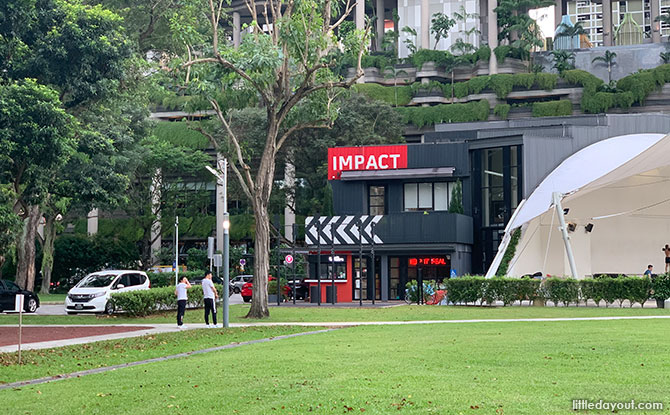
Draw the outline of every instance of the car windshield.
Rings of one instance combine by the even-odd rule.
[[[110,285],[116,277],[116,275],[104,275],[95,274],[85,277],[77,286],[81,288],[89,288],[105,287]]]

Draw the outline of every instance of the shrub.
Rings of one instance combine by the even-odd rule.
[[[618,299],[622,297],[621,291],[623,290],[622,278],[616,278],[602,277],[596,279],[596,286],[600,286],[602,297],[605,301],[607,306],[614,303]]]
[[[463,104],[444,104],[428,107],[408,107],[396,108],[404,123],[411,123],[420,128],[440,123],[479,121],[484,121],[488,119],[490,108],[487,99]]]
[[[497,104],[494,108],[494,114],[503,120],[506,120],[508,116],[511,106],[508,104]]]
[[[519,298],[520,288],[518,284],[520,280],[515,278],[509,278],[497,277],[489,280],[487,286],[485,295],[488,303],[492,303],[494,301],[502,301],[504,306],[511,304]]]
[[[535,74],[531,73],[519,73],[513,75],[513,82],[514,86],[523,87],[530,89],[534,85],[535,81]]]
[[[490,76],[481,76],[470,79],[467,83],[468,85],[468,90],[470,94],[478,94],[488,86],[490,80]]]
[[[625,277],[623,281],[625,296],[630,302],[630,306],[632,307],[633,303],[640,303],[643,308],[645,302],[651,297],[651,280],[647,277]]]
[[[566,307],[571,303],[579,303],[579,282],[575,279],[569,278],[563,279],[555,277],[551,277],[544,281],[544,287],[545,297],[553,302],[555,306],[562,302]]]
[[[422,67],[425,62],[434,62],[438,68],[444,68],[452,62],[454,58],[452,54],[446,51],[442,51],[426,49],[420,49],[411,55],[408,59],[419,71]]]
[[[209,258],[208,260],[208,254],[206,250],[195,248],[190,248],[187,252],[187,265],[191,271],[208,269]]]
[[[514,82],[514,76],[509,74],[497,74],[495,75],[490,76],[489,88],[493,89],[499,99],[503,99],[513,90]]]
[[[623,91],[628,91],[632,93],[635,102],[643,104],[648,95],[657,87],[656,80],[652,71],[647,70],[632,74],[621,79],[617,83],[617,88]]]
[[[535,76],[535,83],[538,87],[548,91],[555,89],[557,82],[558,78],[558,74],[544,73],[536,73]]]
[[[470,94],[469,87],[469,82],[459,82],[453,84],[453,90],[455,98],[461,98],[465,97]],[[451,85],[449,84],[444,94],[446,98],[451,98]]]
[[[147,290],[131,291],[116,293],[112,293],[111,300],[117,310],[122,310],[132,316],[145,316],[158,311],[174,309],[176,308],[177,301],[174,287],[162,287]],[[188,302],[190,306],[197,307],[201,307],[203,303],[203,294],[201,285],[196,285],[188,290]],[[222,286],[216,285],[218,292],[223,292]]]
[[[533,103],[532,110],[532,116],[535,117],[560,116],[572,115],[572,105],[571,101],[567,100],[559,100],[557,101],[541,102],[537,102]]]
[[[670,275],[665,274],[663,275],[659,275],[654,278],[652,282],[652,298],[659,300],[663,300],[670,299]]]
[[[485,282],[485,278],[476,276],[464,276],[458,278],[450,279],[446,282],[449,300],[454,303],[474,303],[482,298],[483,293],[482,289]]]
[[[512,47],[508,45],[500,45],[494,49],[494,53],[498,62],[502,63],[506,57],[508,57],[511,53]]]
[[[412,92],[411,87],[406,85],[396,86],[384,86],[372,83],[367,83],[365,84],[356,84],[351,88],[356,92],[364,95],[371,99],[385,102],[390,105],[396,105],[396,96],[397,98],[397,106],[404,106],[409,104],[412,98]]]
[[[489,46],[485,44],[480,47],[475,54],[476,56],[476,60],[479,61],[489,62],[491,55],[491,50]]]

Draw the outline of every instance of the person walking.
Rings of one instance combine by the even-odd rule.
[[[665,273],[668,273],[670,270],[670,247],[667,243],[664,248],[661,250],[664,252],[665,256]]]
[[[205,308],[205,319],[206,327],[211,328],[209,327],[217,328],[220,326],[217,323],[217,316],[215,302],[218,297],[218,293],[212,281],[212,274],[210,271],[206,271],[204,279],[203,278],[202,282],[203,295]],[[210,326],[209,321],[209,317],[210,311],[212,315],[213,325]]]
[[[175,292],[177,299],[178,310],[177,313],[177,324],[180,329],[187,328],[183,324],[183,319],[187,303],[187,290],[192,287],[187,278],[184,275],[180,280],[179,284],[177,284]]]

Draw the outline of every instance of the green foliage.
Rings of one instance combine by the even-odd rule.
[[[470,79],[467,83],[466,82],[467,86],[468,94],[478,94],[487,87],[490,81],[490,76],[481,76]]]
[[[471,303],[475,303],[481,299],[483,294],[483,288],[486,283],[486,279],[478,276],[465,276],[446,280],[449,301],[458,304],[462,303],[466,304]]]
[[[494,114],[500,118],[500,119],[505,120],[507,119],[511,106],[508,104],[497,104],[494,108]]]
[[[418,282],[415,280],[410,280],[406,285],[406,295],[411,303],[417,303],[419,298],[418,286]],[[423,292],[423,301],[426,302],[435,292],[438,286],[435,280],[431,280],[429,281],[423,281],[422,294]]]
[[[480,61],[487,62],[490,60],[491,54],[491,50],[489,46],[485,44],[481,46],[480,47],[476,53],[476,61]]]
[[[403,86],[384,86],[372,83],[367,83],[363,84],[356,84],[351,88],[358,93],[362,94],[371,99],[384,102],[390,105],[404,106],[410,103],[412,96],[412,91],[411,86],[401,85]]]
[[[540,281],[535,279],[498,277],[490,279],[478,276],[466,276],[452,279],[446,281],[449,301],[455,303],[475,303],[478,301],[492,304],[497,301],[502,301],[504,305],[509,305],[516,301],[533,301],[538,295],[538,290],[540,286]]]
[[[652,71],[640,71],[640,72],[624,77],[617,82],[617,88],[624,91],[628,91],[633,94],[634,102],[642,105],[647,96],[656,89],[657,83]]]
[[[460,179],[458,179],[455,184],[452,190],[448,211],[450,213],[455,213],[462,214],[464,213],[462,191],[462,183]]]
[[[121,310],[134,317],[146,316],[156,312],[168,309],[175,309],[177,305],[177,300],[174,287],[162,287],[146,290],[130,291],[111,294],[111,300],[116,310]],[[194,285],[187,291],[188,297],[188,305],[192,307],[201,307],[203,304],[203,295],[202,286],[198,285]],[[215,285],[218,292],[223,292],[221,285]]]
[[[547,91],[551,91],[551,90],[555,89],[557,83],[558,77],[556,74],[544,73],[536,73],[535,79],[535,83],[538,87]]]
[[[419,71],[425,62],[434,62],[437,68],[445,69],[454,63],[454,56],[447,51],[441,51],[426,49],[420,49],[413,53],[408,59]]]
[[[9,252],[11,247],[14,243],[21,227],[21,221],[18,215],[13,211],[14,194],[11,190],[9,185],[0,185],[0,257],[5,257]],[[2,261],[0,261],[0,268],[2,265]]]
[[[491,75],[489,84],[490,88],[495,91],[496,95],[499,99],[504,99],[513,89],[515,83],[514,80],[514,75],[508,74],[497,74],[495,75]]]
[[[190,271],[205,270],[209,268],[209,261],[206,250],[195,248],[190,248],[187,252],[187,265]]]
[[[659,300],[663,300],[670,299],[670,275],[665,274],[663,275],[659,275],[653,278],[652,285],[652,298]]]
[[[556,277],[551,277],[544,280],[543,289],[545,294],[545,298],[552,301],[556,307],[560,302],[567,306],[571,303],[579,303],[579,282],[575,279],[569,279],[571,278],[564,279]]]
[[[175,272],[165,272],[155,273],[147,272],[147,276],[149,277],[152,288],[175,286]],[[204,277],[204,271],[194,271],[190,270],[188,271],[180,271],[178,274],[180,278],[185,276],[190,281]]]
[[[554,62],[553,64],[553,68],[562,74],[566,70],[575,70],[575,53],[563,50],[555,50],[551,52]]]
[[[205,149],[211,146],[208,140],[204,135],[190,127],[187,122],[168,122],[164,121],[156,123],[154,130],[154,133],[159,140],[167,142],[178,147],[184,147],[192,149]]]
[[[448,37],[450,29],[456,24],[455,20],[450,18],[444,13],[439,12],[432,15],[430,32],[434,35],[435,39],[435,44],[434,49],[436,49],[438,43],[441,39],[445,39]]]
[[[488,119],[490,108],[489,104],[487,100],[482,100],[463,104],[443,104],[430,107],[405,107],[396,109],[400,114],[401,118],[404,123],[411,123],[420,128],[440,123],[483,121]]]
[[[572,85],[578,85],[583,87],[586,93],[595,93],[599,86],[603,84],[602,80],[594,75],[588,72],[583,70],[576,69],[574,70],[567,70],[563,72],[560,76],[568,83]]]
[[[507,247],[498,269],[497,275],[503,276],[507,274],[509,264],[516,252],[516,248],[521,235],[521,228],[516,228],[513,232],[511,236],[510,241]]]
[[[572,115],[572,105],[571,101],[567,100],[560,100],[556,101],[542,102],[537,102],[533,103],[532,110],[532,117],[563,116]]]
[[[135,241],[101,235],[90,237],[74,235],[62,235],[54,241],[54,258],[52,282],[60,281],[62,285],[68,286],[76,282],[86,274],[104,269],[132,269],[136,268],[139,257]]]
[[[463,98],[469,95],[469,82],[468,81],[464,82],[460,82],[453,84],[453,93],[456,98]],[[445,84],[445,88],[444,93],[445,97],[451,97],[451,84]]]

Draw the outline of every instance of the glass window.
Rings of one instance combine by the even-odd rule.
[[[419,209],[432,209],[433,205],[432,194],[432,183],[419,183],[418,188],[418,205]]]
[[[417,187],[417,183],[409,183],[404,185],[404,193],[405,211],[413,211],[418,209]]]
[[[435,203],[434,210],[439,211],[443,211],[448,210],[449,202],[449,196],[450,196],[448,183],[445,182],[441,183],[434,183],[434,193]]]
[[[385,215],[385,186],[369,186],[369,215]]]

